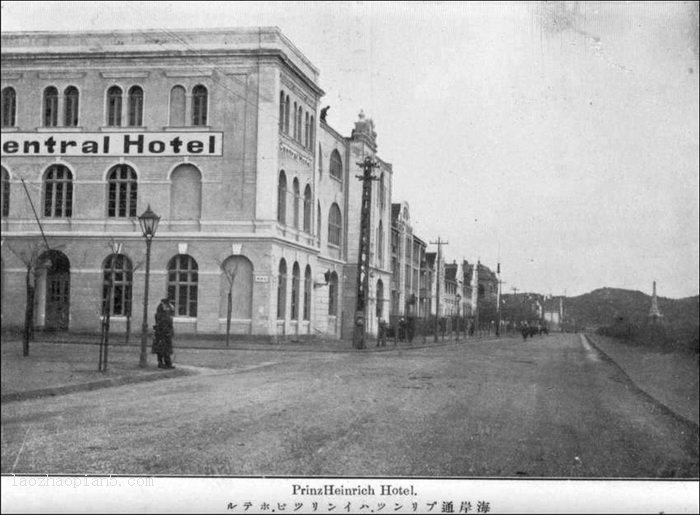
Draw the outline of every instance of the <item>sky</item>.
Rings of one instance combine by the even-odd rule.
[[[2,31],[35,30],[86,30],[276,26],[320,69],[321,106],[329,105],[328,124],[348,136],[361,109],[374,120],[380,157],[394,166],[392,201],[409,203],[414,232],[425,241],[447,240],[446,261],[477,260],[494,269],[500,261],[503,290],[574,296],[607,286],[651,293],[653,280],[660,296],[675,298],[697,295],[700,289],[699,113],[698,2],[615,2],[384,2],[2,2]]]

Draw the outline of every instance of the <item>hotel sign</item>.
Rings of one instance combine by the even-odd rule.
[[[28,133],[8,132],[2,134],[2,157],[18,156],[123,157],[203,156],[223,156],[223,132],[168,132],[78,133]]]

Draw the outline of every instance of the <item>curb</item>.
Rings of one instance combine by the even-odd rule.
[[[0,402],[5,403],[39,398],[44,397],[64,395],[81,391],[89,391],[104,388],[113,387],[179,377],[196,374],[198,372],[181,368],[175,370],[163,373],[149,373],[148,375],[128,377],[121,377],[68,385],[4,394],[0,398]]]
[[[460,344],[475,343],[490,341],[506,338],[505,336],[499,337],[490,335],[466,338],[458,340],[450,339],[414,344],[400,344],[395,346],[387,339],[387,345],[380,347],[369,345],[362,349],[356,349],[352,347],[352,342],[347,341],[347,346],[327,347],[313,347],[313,344],[306,344],[288,343],[284,344],[270,343],[247,345],[216,346],[210,345],[188,345],[183,343],[175,345],[175,350],[219,350],[242,351],[265,351],[339,353],[372,352],[385,352],[393,350],[404,350],[420,348],[426,348]],[[55,342],[47,340],[37,340],[36,343],[43,344],[76,345],[95,345],[95,342],[79,341]],[[111,344],[109,348],[139,348],[139,343],[130,343],[128,344]],[[434,338],[431,334],[430,339]]]
[[[594,339],[587,335],[580,333],[585,340],[600,353],[604,360],[612,364],[617,369],[636,392],[641,394],[645,399],[649,401],[663,413],[670,416],[680,423],[692,427],[695,432],[700,431],[700,426],[693,421],[677,413],[672,409],[651,395],[634,382],[624,369],[595,343]]]

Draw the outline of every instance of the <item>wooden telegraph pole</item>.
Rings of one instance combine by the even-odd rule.
[[[357,291],[353,333],[353,348],[362,349],[366,347],[365,340],[366,336],[368,295],[369,287],[369,270],[370,266],[369,259],[370,244],[371,200],[372,181],[379,179],[372,175],[372,170],[380,165],[370,156],[366,156],[363,161],[355,163],[363,169],[362,175],[355,176],[362,182],[361,221],[358,256]]]

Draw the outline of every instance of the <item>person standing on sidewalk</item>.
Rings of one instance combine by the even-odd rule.
[[[155,318],[155,334],[152,351],[157,354],[158,360],[158,368],[170,369],[175,368],[172,364],[171,357],[173,351],[172,340],[174,331],[173,326],[174,307],[169,298],[163,298],[156,311]]]

